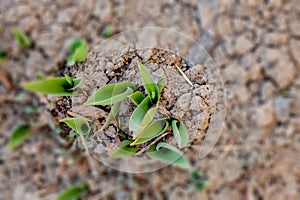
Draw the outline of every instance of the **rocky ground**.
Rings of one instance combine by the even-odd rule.
[[[90,192],[82,199],[252,199],[300,199],[300,164],[299,160],[300,142],[300,13],[299,0],[219,0],[208,1],[168,0],[155,2],[143,0],[117,1],[98,1],[94,0],[76,1],[67,0],[47,1],[21,0],[17,1],[4,0],[0,1],[0,48],[8,54],[7,62],[1,67],[0,82],[0,117],[0,167],[0,199],[54,199],[57,194],[75,182],[87,182]],[[110,169],[91,159],[81,151],[70,149],[55,130],[48,125],[49,114],[43,105],[43,99],[22,90],[19,85],[21,81],[34,80],[36,73],[59,76],[63,73],[69,45],[74,38],[82,37],[87,40],[90,48],[104,40],[104,30],[110,26],[115,34],[129,29],[147,26],[156,26],[174,29],[190,36],[203,45],[219,67],[223,78],[227,96],[226,101],[227,112],[225,124],[219,141],[209,156],[201,160],[194,155],[188,155],[194,166],[202,170],[209,179],[209,184],[204,192],[188,192],[187,173],[172,166],[152,173],[142,174],[127,174]],[[12,151],[6,147],[12,129],[20,122],[27,122],[35,127],[35,131],[22,147]],[[28,34],[35,44],[33,49],[23,49],[19,47],[11,32],[12,27],[16,27]]]

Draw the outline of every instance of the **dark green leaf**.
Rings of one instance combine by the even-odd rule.
[[[169,125],[169,123],[165,120],[167,119],[161,119],[154,121],[146,127],[143,131],[138,134],[137,135],[135,140],[132,144],[131,142],[131,146],[141,144],[153,139],[159,136],[165,132]]]
[[[172,126],[174,137],[179,147],[181,148],[187,145],[188,143],[188,134],[186,129],[184,125],[181,121],[177,120],[172,120]]]
[[[26,124],[22,124],[22,125],[17,126],[13,131],[10,138],[9,144],[9,148],[13,149],[14,148],[15,148],[23,143],[29,135],[31,131],[31,130],[30,126]]]
[[[154,81],[152,77],[146,68],[138,61],[137,63],[142,77],[142,81],[147,93],[150,97],[151,98],[151,102],[155,105],[158,100],[159,92],[157,84]]]
[[[152,120],[154,116],[157,109],[157,106],[152,106],[151,101],[149,96],[147,96],[137,107],[133,112],[130,118],[129,125],[129,129],[135,134],[140,130],[143,128],[145,128]]]
[[[68,59],[68,66],[74,65],[77,62],[81,62],[85,60],[88,52],[88,48],[87,44],[84,39],[75,39],[70,46],[70,53]]]
[[[196,189],[200,191],[204,190],[208,183],[208,179],[204,177],[203,176],[200,171],[196,170],[191,173],[191,186]]]
[[[23,33],[17,29],[16,28],[12,30],[14,36],[17,41],[18,41],[19,45],[25,48],[29,48],[32,47],[33,43],[32,42],[29,38],[28,36],[27,36]]]
[[[149,149],[148,152],[149,157],[159,160],[166,163],[186,169],[190,169],[190,165],[189,163],[182,153],[175,147],[169,144],[164,142],[160,142],[160,143],[156,145],[157,144],[152,145]]]
[[[86,184],[84,183],[79,183],[81,184],[77,184],[73,185],[62,192],[56,199],[57,200],[78,200],[80,198],[87,192],[88,188]]]
[[[61,120],[60,121],[60,122],[64,122],[65,123],[76,132],[82,134],[86,136],[88,135],[91,129],[89,124],[86,120],[79,118],[66,118]]]
[[[129,97],[136,106],[138,106],[145,98],[145,97],[142,92],[138,91],[135,92],[129,96]]]
[[[118,83],[110,84],[104,86],[99,89],[89,98],[85,104],[88,105],[111,105],[124,100],[131,94],[132,94],[134,88],[135,88],[134,84],[133,84],[129,82],[122,82]]]
[[[101,127],[101,130],[104,130],[110,123],[113,119],[115,119],[118,113],[121,103],[122,102],[117,102],[119,103],[114,104],[111,109],[109,114],[104,125]]]
[[[103,33],[105,38],[109,38],[112,34],[113,31],[111,27],[109,26],[107,26],[104,31]]]
[[[119,157],[127,157],[133,155],[137,150],[137,148],[135,147],[131,147],[130,145],[131,141],[127,140],[126,140],[122,141],[122,142],[118,144],[117,149],[115,151],[109,152],[109,155],[112,157],[118,158]]]
[[[59,78],[50,78],[43,80],[39,80],[31,82],[23,83],[20,85],[24,88],[30,91],[36,92],[44,94],[56,95],[65,96],[69,96],[74,94],[75,90],[79,85],[81,81],[81,79],[73,79],[73,84],[71,85],[69,84],[69,80],[66,80],[69,78],[63,77]]]

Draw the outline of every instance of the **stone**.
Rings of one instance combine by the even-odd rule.
[[[276,8],[281,8],[283,5],[283,0],[270,0],[268,4],[270,6]]]
[[[270,101],[265,104],[260,106],[255,109],[255,117],[257,125],[261,128],[265,128],[274,124],[275,120],[274,112],[273,107],[273,103],[274,102]]]
[[[248,0],[247,2],[249,7],[254,8],[258,7],[259,6],[263,3],[263,0]]]
[[[230,17],[226,16],[221,15],[223,16],[218,17],[217,22],[217,29],[220,35],[225,36],[229,36],[233,34],[232,22],[231,21]]]
[[[215,8],[212,5],[208,5],[202,8],[201,16],[201,20],[202,26],[204,28],[209,28],[215,23],[213,23],[215,12],[214,13]]]
[[[21,23],[20,27],[21,26],[23,31],[27,32],[29,31],[33,31],[35,29],[41,28],[39,27],[40,23],[39,20],[34,16],[28,16],[21,20],[20,25]]]
[[[298,63],[299,65],[300,63],[300,40],[293,39],[291,40],[290,41],[290,45],[291,53],[293,57]]]
[[[288,39],[288,35],[287,34],[279,33],[268,33],[267,35],[266,33],[264,40],[265,38],[265,43],[268,45],[281,45],[286,43]]]
[[[240,18],[237,18],[233,19],[233,25],[236,32],[240,32],[244,31],[247,27],[249,22],[245,21],[247,20],[238,19]]]
[[[277,97],[275,100],[275,111],[277,119],[282,122],[286,122],[289,118],[291,106],[292,100],[290,98],[282,97]]]
[[[246,35],[241,35],[243,36],[239,36],[236,41],[236,46],[235,46],[238,53],[241,54],[246,53],[246,52],[251,50],[254,46],[254,42],[247,38]]]
[[[268,81],[266,81],[263,85],[261,91],[263,101],[264,100],[266,100],[272,97],[273,93],[275,92],[275,88],[272,82]]]
[[[300,23],[299,18],[298,20],[295,16],[294,18],[291,18],[290,21],[290,26],[291,34],[298,37],[300,36]]]

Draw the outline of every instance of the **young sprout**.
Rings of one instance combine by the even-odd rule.
[[[111,37],[113,32],[113,30],[111,26],[108,26],[104,29],[103,34],[105,38],[107,38]]]
[[[203,191],[207,185],[208,183],[208,179],[204,177],[200,171],[196,170],[195,170],[193,171],[192,171],[190,175],[191,179],[190,185],[191,189],[195,189],[201,191]]]
[[[10,149],[13,149],[17,147],[23,143],[27,138],[31,132],[31,129],[29,125],[25,124],[20,124],[22,125],[18,125],[13,131],[9,141],[9,145],[8,145]]]
[[[77,200],[81,198],[86,192],[87,194],[88,188],[87,184],[83,183],[79,183],[71,186],[65,190],[61,193],[59,195],[56,199],[57,200]]]
[[[55,95],[66,96],[70,96],[74,94],[79,86],[81,82],[81,79],[75,79],[65,75],[65,77],[55,78],[48,78],[44,80],[38,80],[31,82],[21,83],[21,86],[27,90],[43,94]]]
[[[70,46],[69,55],[67,61],[67,65],[70,66],[74,65],[77,62],[81,62],[85,60],[88,52],[88,47],[86,41],[83,39],[77,39],[73,41]]]
[[[15,27],[12,31],[15,38],[18,42],[20,46],[22,46],[24,48],[31,48],[33,45],[33,43],[30,38],[16,28]]]

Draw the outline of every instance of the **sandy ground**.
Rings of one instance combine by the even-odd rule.
[[[298,0],[238,0],[188,1],[170,0],[153,2],[144,0],[116,1],[98,1],[94,0],[76,1],[67,0],[47,1],[22,0],[18,1],[2,0],[0,4],[0,48],[8,54],[8,61],[1,67],[0,86],[0,129],[0,199],[53,199],[65,188],[76,182],[87,182],[90,191],[83,199],[247,199],[299,199],[300,193],[300,124],[300,6]],[[209,184],[204,192],[187,192],[188,184],[188,173],[172,166],[152,173],[142,174],[129,174],[116,171],[92,160],[81,151],[70,149],[66,143],[48,124],[48,111],[38,97],[22,90],[19,86],[20,81],[33,80],[38,72],[47,75],[59,76],[63,73],[69,45],[73,39],[83,36],[91,47],[104,39],[104,29],[109,26],[116,33],[137,27],[154,26],[169,28],[185,33],[203,45],[221,70],[227,95],[226,100],[227,111],[225,124],[219,141],[209,156],[201,160],[194,156],[188,156],[195,167],[202,170],[209,179]],[[36,129],[22,147],[12,151],[7,148],[8,140],[12,129],[20,122],[28,122]],[[23,49],[19,47],[11,32],[12,27],[17,27],[28,34],[35,44],[33,49]]]

